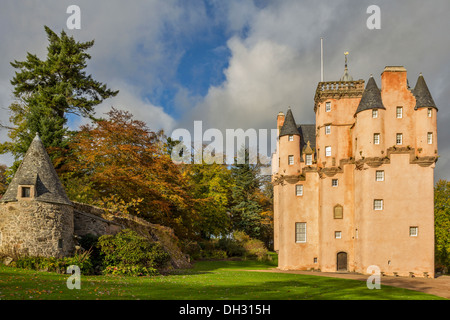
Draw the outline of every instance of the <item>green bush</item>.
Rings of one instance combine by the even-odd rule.
[[[67,268],[71,265],[75,265],[79,267],[82,274],[91,274],[93,270],[93,266],[90,260],[90,252],[88,251],[80,254],[78,253],[71,257],[59,258],[50,257],[30,256],[24,256],[19,258],[15,261],[11,262],[11,266],[19,268],[29,269],[33,270],[54,272],[61,273],[66,273]]]
[[[119,275],[140,276],[152,276],[159,275],[159,273],[157,269],[149,267],[135,266],[107,266],[104,270],[104,274]]]
[[[105,235],[100,237],[97,244],[100,249],[100,253],[103,259],[103,266],[106,268],[110,267],[108,270],[115,267],[121,270],[132,270],[127,267],[152,268],[161,268],[165,267],[170,258],[159,243],[153,242],[144,237],[140,236],[135,232],[129,229],[126,229],[113,236],[111,235]]]

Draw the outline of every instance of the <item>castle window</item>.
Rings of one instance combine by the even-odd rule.
[[[289,155],[288,158],[288,164],[290,165],[294,165],[294,156],[293,155]]]
[[[384,181],[384,171],[382,170],[377,170],[376,173],[376,181]]]
[[[433,142],[433,134],[432,132],[428,132],[427,135],[427,142],[428,144],[432,144]]]
[[[312,154],[306,154],[305,158],[306,160],[306,165],[312,165]]]
[[[315,264],[318,262],[318,258],[316,257],[315,256],[313,260]]]
[[[402,133],[397,133],[396,136],[396,144],[398,145],[402,145],[403,141],[402,137],[403,139],[403,137]]]
[[[331,125],[326,125],[325,128],[325,134],[328,135],[331,133]]]
[[[289,135],[288,137],[288,141],[294,141],[294,136],[293,135]]]
[[[343,207],[340,205],[336,205],[334,208],[334,219],[343,219]]]
[[[21,187],[21,197],[24,198],[30,198],[31,196],[31,188],[29,187]]]
[[[331,110],[331,102],[326,102],[326,112],[330,112]]]
[[[378,109],[372,109],[372,118],[378,118]]]
[[[403,108],[401,107],[397,107],[396,110],[396,118],[402,118],[403,116]]]
[[[338,187],[338,179],[332,179],[332,185],[331,183],[332,187]]]
[[[418,227],[416,226],[411,227],[409,228],[410,232],[409,230],[409,235],[412,237],[417,237],[418,235]]]
[[[60,239],[58,241],[58,249],[62,249],[63,247],[63,241],[64,240]]]
[[[294,186],[296,187],[295,192],[296,190],[296,196],[302,196],[303,194],[303,185],[298,185]]]
[[[374,210],[383,210],[383,200],[381,199],[375,199],[374,202]]]
[[[307,233],[306,224],[305,222],[297,222],[295,225],[295,239],[296,243],[305,243],[306,241],[306,237]]]
[[[427,116],[431,118],[432,116],[432,108],[428,108],[427,111]]]
[[[325,149],[325,155],[326,157],[330,157],[331,155],[331,146],[326,146]]]
[[[373,137],[374,143],[374,144],[379,145],[380,143],[380,135],[379,133],[375,133]]]
[[[340,231],[335,231],[335,239],[341,239],[342,237],[342,232]]]

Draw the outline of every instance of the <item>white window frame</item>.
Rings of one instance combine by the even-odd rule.
[[[377,170],[376,173],[375,177],[375,181],[381,182],[379,181],[384,181],[385,177],[385,173],[384,170]]]
[[[403,134],[401,133],[397,133],[396,136],[396,145],[402,145],[403,143]]]
[[[374,199],[374,201],[373,206],[374,210],[378,211],[382,211],[384,208],[384,203],[383,199]]]
[[[295,185],[295,192],[296,196],[303,196],[303,185],[299,184],[301,185]]]
[[[342,239],[342,232],[340,231],[335,231],[335,239]]]
[[[372,109],[372,118],[378,118],[378,109]]]
[[[325,134],[327,135],[331,134],[331,125],[325,125]]]
[[[307,223],[305,222],[296,222],[295,225],[295,242],[298,243],[306,243],[307,241]]]
[[[338,179],[332,179],[331,183],[332,187],[338,187],[339,184]]]
[[[325,110],[326,112],[330,112],[331,110],[331,102],[326,102],[325,105]]]
[[[375,145],[379,145],[380,143],[380,133],[374,133],[373,137],[373,141]]]
[[[294,156],[293,155],[289,155],[288,158],[288,165],[294,165]]]
[[[327,157],[331,157],[331,146],[326,146],[325,149],[325,156]]]
[[[396,109],[396,118],[399,119],[403,118],[403,107],[399,106]]]
[[[427,143],[429,144],[433,144],[433,134],[432,132],[428,132],[427,135]]]
[[[293,135],[289,135],[288,137],[288,141],[294,141],[294,136]]]
[[[412,237],[417,237],[418,235],[418,226],[410,226],[409,229],[409,236]]]
[[[306,154],[305,157],[305,161],[306,165],[312,165],[312,154]]]
[[[427,111],[427,117],[431,118],[432,116],[432,108],[428,108]]]

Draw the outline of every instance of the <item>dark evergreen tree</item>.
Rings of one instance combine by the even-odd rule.
[[[91,57],[86,51],[94,45],[94,41],[79,42],[62,31],[60,37],[49,28],[45,26],[49,44],[47,48],[47,60],[40,60],[36,55],[28,53],[25,61],[15,61],[10,64],[16,69],[15,75],[11,82],[14,87],[13,93],[16,100],[9,108],[11,113],[10,122],[15,126],[8,128],[11,141],[0,144],[0,153],[11,152],[16,160],[15,168],[19,159],[24,155],[36,133],[40,135],[44,145],[53,147],[49,154],[53,159],[58,149],[63,149],[67,147],[67,115],[71,113],[84,117],[94,118],[94,107],[99,104],[105,99],[117,95],[118,91],[113,91],[107,88],[106,85],[94,80],[91,75],[86,75],[87,62]]]
[[[236,160],[234,164],[231,168],[231,173],[233,181],[232,192],[232,204],[230,209],[232,220],[233,230],[239,230],[244,232],[251,237],[256,238],[260,238],[262,230],[262,221],[261,212],[263,211],[258,201],[257,195],[260,187],[261,182],[258,175],[259,171],[259,166],[255,164],[250,164],[249,157],[249,153],[247,149],[242,148],[239,152],[244,154],[245,163],[239,164]]]

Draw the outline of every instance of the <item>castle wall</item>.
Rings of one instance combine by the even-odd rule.
[[[319,224],[317,212],[319,204],[318,191],[319,180],[317,172],[306,172],[306,179],[298,181],[284,181],[282,185],[278,186],[279,193],[278,202],[278,208],[276,218],[278,221],[277,225],[278,227],[275,231],[278,235],[278,260],[280,269],[289,270],[297,270],[318,269],[318,264],[314,262],[314,258],[319,258]],[[306,223],[306,242],[302,243],[296,241],[296,223]],[[297,197],[295,187],[299,184],[303,185],[303,195]]]
[[[0,221],[1,243],[0,249],[3,251],[15,247],[20,251],[24,251],[33,256],[60,257],[69,255],[73,249],[73,233],[74,229],[73,216],[73,208],[68,205],[57,204],[35,201],[20,200],[16,202],[12,202],[0,205]]]
[[[402,276],[409,276],[409,272],[413,272],[417,276],[423,276],[425,271],[430,276],[434,276],[434,215],[428,213],[433,212],[433,171],[431,167],[422,167],[415,164],[410,164],[411,157],[409,153],[390,154],[390,163],[372,168],[366,165],[363,169],[355,171],[355,187],[358,191],[355,200],[355,226],[358,230],[357,246],[358,250],[357,259],[361,262],[356,269],[357,272],[366,273],[367,268],[371,265],[376,265],[385,273],[391,275],[395,272]],[[375,181],[375,170],[385,170],[385,181]],[[374,199],[383,199],[383,210],[374,210]],[[410,227],[418,227],[418,236],[410,236]]]

